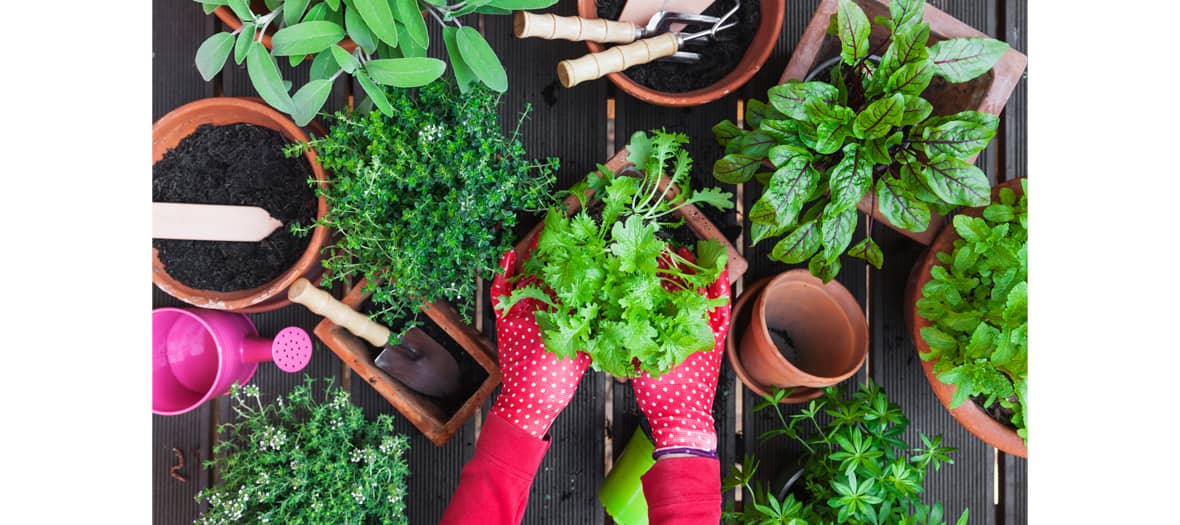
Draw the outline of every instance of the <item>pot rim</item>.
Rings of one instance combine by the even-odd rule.
[[[1017,435],[1015,430],[994,419],[972,400],[963,403],[957,408],[951,410],[950,406],[956,387],[940,382],[934,373],[933,367],[937,360],[920,360],[924,374],[939,401],[963,428],[982,441],[1009,454],[1028,459],[1028,445]],[[921,329],[932,324],[917,314],[917,300],[922,297],[922,288],[930,279],[930,269],[937,262],[936,254],[952,246],[958,235],[953,226],[942,229],[925,253],[915,264],[907,280],[905,317],[918,356],[931,351],[921,336]],[[1022,190],[1020,182],[1024,178],[1016,178],[993,186],[992,194],[994,201],[1000,189],[1006,187],[1020,194]],[[981,217],[983,207],[961,209],[959,214]]]
[[[232,31],[236,31],[243,26],[242,22],[232,10],[227,6],[219,6],[214,10],[213,14]],[[351,54],[356,48],[356,43],[346,36],[336,44],[342,47]],[[267,50],[272,49],[272,41],[270,33],[264,33],[262,39],[262,43]]]
[[[754,37],[734,69],[713,84],[698,89],[678,93],[655,90],[642,85],[631,79],[622,72],[610,73],[606,77],[619,88],[637,99],[655,105],[671,107],[689,107],[707,104],[737,91],[747,83],[762,68],[775,46],[781,33],[785,14],[785,2],[778,0],[763,0],[760,4],[760,21]],[[598,18],[596,0],[578,0],[578,16],[584,18]],[[607,49],[602,43],[586,41],[588,47],[593,54]],[[757,46],[762,36],[766,37],[765,43]]]
[[[296,279],[312,271],[322,258],[320,252],[327,242],[328,228],[316,224],[307,247],[295,263],[274,279],[254,288],[224,292],[192,288],[172,278],[159,258],[157,249],[152,249],[152,279],[154,284],[170,295],[194,306],[243,313],[257,313],[273,310],[290,304],[285,291]],[[153,124],[153,147],[160,134],[170,129],[187,127],[193,129],[208,122],[198,113],[210,110],[235,116],[244,112],[256,112],[276,123],[277,128],[271,128],[293,142],[307,142],[310,138],[285,115],[255,97],[210,97],[191,102],[174,109]],[[321,189],[326,190],[327,178],[312,148],[304,154]],[[326,198],[317,194],[317,221],[327,213]]]

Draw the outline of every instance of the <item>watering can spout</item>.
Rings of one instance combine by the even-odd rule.
[[[244,361],[252,363],[259,363],[273,361],[282,371],[290,373],[297,372],[306,367],[310,360],[312,351],[312,343],[309,335],[303,330],[297,327],[287,327],[280,331],[273,339],[254,336],[244,337],[242,343],[242,354]]]

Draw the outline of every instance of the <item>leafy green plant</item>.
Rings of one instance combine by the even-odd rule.
[[[953,225],[958,236],[951,253],[937,253],[940,264],[931,268],[932,279],[923,286],[921,298],[917,302],[918,314],[933,324],[921,330],[921,336],[931,350],[919,356],[924,360],[938,359],[933,368],[940,382],[957,387],[949,408],[956,408],[970,398],[977,398],[983,407],[991,409],[997,402],[1020,436],[1027,441],[1025,402],[1027,395],[1027,303],[1028,297],[1027,274],[1028,253],[1027,180],[1021,179],[1023,194],[1018,198],[1010,188],[1000,188],[998,201],[984,208],[981,218],[960,215],[954,216]]]
[[[712,128],[726,152],[714,165],[713,174],[719,181],[736,184],[756,179],[766,188],[749,212],[752,244],[781,235],[769,257],[791,265],[809,260],[810,272],[828,282],[839,272],[841,253],[861,258],[880,269],[883,263],[883,252],[870,236],[849,248],[857,222],[857,205],[868,193],[890,224],[920,233],[928,227],[932,209],[944,214],[957,205],[978,206],[987,203],[990,186],[985,174],[966,159],[984,149],[996,132],[997,116],[968,110],[947,116],[932,116],[933,105],[922,96],[935,74],[952,83],[968,81],[990,70],[1009,45],[989,38],[955,38],[926,46],[931,30],[922,20],[925,0],[896,0],[890,3],[891,17],[876,20],[890,30],[887,49],[878,61],[870,50],[870,24],[862,9],[850,0],[841,0],[830,30],[841,42],[841,59],[830,71],[830,82],[792,80],[768,90],[769,104],[750,99],[743,130],[727,119]],[[767,162],[774,168],[773,172],[761,172]]]
[[[755,457],[747,455],[741,467],[733,466],[722,490],[742,487],[746,494],[741,512],[734,511],[732,502],[723,514],[725,523],[803,525],[840,524],[863,525],[938,525],[944,523],[941,502],[926,506],[921,499],[925,479],[932,467],[936,472],[944,464],[954,463],[949,454],[956,449],[941,446],[942,436],[929,437],[920,433],[921,446],[913,447],[901,438],[910,424],[901,408],[890,401],[883,390],[871,380],[846,399],[838,387],[826,387],[821,398],[813,400],[799,413],[786,416],[780,402],[791,390],[776,389],[754,408],[756,412],[772,408],[782,426],[762,433],[761,441],[784,435],[802,446],[805,451],[800,462],[801,476],[785,496],[766,483],[754,481],[759,464]],[[956,523],[962,525],[969,519],[965,509]]]
[[[352,276],[364,276],[371,299],[380,309],[371,314],[394,329],[394,339],[418,322],[412,320],[420,304],[446,299],[453,302],[468,321],[474,305],[476,278],[495,275],[499,255],[511,247],[511,236],[518,211],[541,211],[554,201],[550,192],[558,162],[555,158],[542,162],[529,162],[516,132],[506,138],[497,123],[497,96],[482,87],[463,94],[450,82],[436,82],[415,90],[395,89],[387,91],[394,117],[377,111],[334,114],[329,135],[287,148],[287,155],[297,155],[313,147],[324,168],[334,176],[327,186],[316,191],[327,199],[328,212],[316,222],[340,233],[323,266],[327,270],[321,283],[324,287]],[[295,227],[302,232],[310,231],[311,226]],[[399,332],[397,325],[408,319]]]
[[[328,381],[323,389],[306,376],[304,383],[295,387],[286,397],[264,405],[257,385],[232,386],[230,396],[236,419],[218,426],[219,439],[214,447],[215,459],[204,463],[206,468],[216,466],[223,481],[200,492],[196,499],[208,502],[208,510],[194,523],[201,525],[232,523],[364,523],[407,524],[404,499],[409,472],[404,456],[409,447],[406,436],[395,434],[391,417],[383,413],[374,421],[367,421],[360,408],[349,401],[349,394]],[[313,393],[322,389],[322,397]]]
[[[602,165],[570,190],[579,200],[582,208],[570,218],[556,207],[550,209],[536,246],[518,278],[530,279],[507,297],[500,297],[500,307],[506,310],[523,298],[535,298],[554,308],[535,313],[547,350],[563,358],[584,351],[592,357],[592,368],[622,377],[635,376],[644,370],[657,377],[685,359],[689,354],[714,347],[714,336],[708,324],[707,310],[723,305],[728,298],[708,299],[698,291],[716,280],[727,263],[727,252],[716,239],[698,240],[694,262],[686,249],[675,250],[666,233],[684,224],[676,211],[690,204],[708,204],[722,210],[732,208],[732,195],[714,188],[694,191],[690,187],[692,160],[681,146],[688,142],[686,135],[653,130],[651,138],[641,130],[630,138],[628,159],[636,168],[618,174]],[[586,191],[592,189],[595,202],[588,202]],[[666,173],[671,183],[660,187]]]
[[[507,75],[499,59],[479,31],[462,23],[464,15],[510,14],[515,10],[541,9],[553,5],[557,0],[465,0],[453,3],[448,0],[267,0],[263,2],[244,0],[197,0],[207,13],[226,5],[244,23],[238,30],[211,35],[197,50],[195,64],[206,82],[222,70],[232,51],[235,64],[246,64],[248,75],[257,92],[269,105],[292,116],[298,125],[305,125],[320,111],[329,96],[336,78],[345,73],[353,76],[368,96],[359,107],[376,107],[390,117],[395,108],[379,86],[418,87],[440,78],[447,66],[442,60],[426,57],[430,42],[426,16],[443,26],[443,39],[456,81],[464,94],[478,83],[501,93],[507,90]],[[310,80],[290,95],[291,83],[283,78],[275,57],[287,57],[292,67],[311,57]],[[261,41],[271,27],[276,28],[268,51]],[[339,44],[346,36],[357,45],[351,53]]]

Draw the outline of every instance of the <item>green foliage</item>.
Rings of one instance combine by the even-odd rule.
[[[880,269],[883,256],[871,239],[850,247],[857,203],[871,194],[884,217],[892,224],[918,233],[928,228],[932,210],[946,215],[953,207],[986,205],[990,188],[984,172],[965,160],[983,150],[995,134],[999,117],[970,110],[947,116],[932,116],[933,105],[921,96],[936,74],[950,82],[965,82],[989,71],[1009,45],[986,38],[949,39],[928,47],[929,26],[923,22],[924,0],[900,0],[890,3],[891,17],[876,20],[889,29],[888,46],[878,60],[870,49],[870,23],[862,9],[851,0],[841,0],[828,32],[841,40],[840,61],[830,71],[830,82],[792,80],[768,90],[768,103],[749,100],[744,130],[727,119],[713,128],[726,153],[713,165],[715,179],[735,185],[756,178],[766,189],[750,211],[752,243],[779,237],[770,257],[790,265],[808,261],[813,273],[826,281],[836,277],[842,253],[863,259]],[[772,176],[758,173],[767,164],[774,166]]]
[[[445,61],[426,57],[430,42],[425,16],[443,26],[446,50],[461,92],[468,93],[477,82],[500,93],[507,90],[507,72],[481,33],[461,22],[465,15],[510,14],[515,10],[542,9],[555,4],[557,0],[470,0],[455,2],[442,0],[267,0],[265,12],[254,13],[248,0],[197,0],[208,14],[220,6],[228,6],[244,25],[235,31],[212,34],[198,49],[195,59],[196,68],[207,82],[220,72],[233,51],[235,63],[246,62],[251,83],[266,103],[292,116],[297,124],[303,127],[322,109],[337,77],[344,73],[355,75],[366,96],[387,116],[393,116],[380,86],[420,87],[440,78],[446,70]],[[291,86],[278,69],[277,57],[286,56],[292,68],[312,56],[311,81],[291,94]],[[338,43],[347,37],[358,45],[352,52],[345,51]],[[269,53],[261,42],[269,29],[274,29]]]
[[[321,389],[316,380],[305,378],[305,382],[274,403],[263,404],[257,385],[233,386],[230,394],[235,420],[218,426],[219,439],[214,447],[215,460],[205,462],[205,468],[216,466],[222,482],[200,492],[196,499],[208,502],[208,510],[194,523],[201,525],[232,523],[361,523],[406,524],[406,506],[404,500],[409,472],[404,456],[409,447],[407,436],[395,434],[391,416],[380,414],[375,421],[367,421],[360,408],[349,401],[349,394],[327,380],[321,400],[314,392]]]
[[[726,264],[727,252],[715,239],[697,241],[695,263],[666,240],[666,231],[683,223],[675,212],[688,204],[708,204],[722,210],[732,208],[732,195],[713,188],[695,191],[690,188],[692,161],[682,146],[688,139],[684,134],[653,131],[651,136],[637,131],[630,139],[628,159],[636,168],[617,173],[601,165],[570,191],[580,199],[582,208],[570,218],[556,208],[550,209],[536,247],[520,274],[537,278],[499,300],[502,310],[529,296],[558,307],[535,313],[547,350],[565,359],[583,350],[592,357],[593,368],[621,377],[636,376],[643,370],[658,377],[693,353],[714,347],[714,336],[708,324],[707,311],[725,304],[728,298],[707,299],[700,291],[716,280]],[[666,175],[672,181],[661,190],[661,179]],[[595,200],[587,203],[586,190],[592,190]]]
[[[755,413],[772,407],[782,426],[763,433],[759,438],[764,441],[779,436],[786,436],[803,446],[805,453],[800,462],[801,476],[784,496],[777,493],[778,488],[754,481],[759,461],[748,454],[741,467],[733,466],[723,485],[726,492],[740,486],[746,491],[741,512],[736,512],[730,503],[723,515],[725,523],[760,524],[821,525],[849,524],[854,525],[945,525],[941,502],[928,506],[922,502],[925,478],[932,467],[936,472],[944,464],[954,463],[949,454],[956,449],[941,446],[942,435],[930,438],[920,433],[921,446],[911,446],[902,438],[910,423],[899,406],[889,401],[885,393],[872,380],[846,400],[838,387],[827,387],[821,398],[813,400],[799,413],[787,416],[779,402],[791,391],[777,389],[754,408]],[[955,525],[964,525],[969,512],[965,509]]]
[[[339,233],[337,241],[322,263],[326,271],[322,285],[362,275],[367,281],[366,290],[380,310],[372,314],[396,332],[415,325],[402,320],[413,317],[420,304],[441,299],[451,301],[466,317],[474,307],[477,277],[490,278],[498,269],[498,256],[512,247],[510,238],[518,211],[541,211],[554,201],[550,194],[557,159],[530,163],[516,134],[504,137],[497,123],[497,96],[478,85],[465,95],[449,82],[436,82],[415,90],[386,89],[382,100],[391,107],[393,118],[382,112],[334,114],[329,135],[287,149],[288,156],[314,147],[322,166],[333,176],[326,189],[317,189],[327,200],[328,212],[317,222]]]
[[[1001,188],[998,200],[983,209],[982,219],[958,214],[952,224],[960,238],[954,241],[952,252],[936,254],[940,264],[931,268],[932,279],[924,286],[917,302],[918,314],[933,324],[921,330],[921,335],[931,352],[920,354],[923,360],[937,359],[934,370],[940,381],[957,388],[950,408],[955,408],[972,397],[980,397],[986,409],[997,403],[1012,414],[1011,420],[1019,435],[1027,441],[1025,402],[1027,390],[1027,316],[1028,284],[1027,180],[1021,179],[1023,193],[1019,200],[1011,189]]]

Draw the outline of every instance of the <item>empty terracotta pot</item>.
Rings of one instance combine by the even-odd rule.
[[[777,41],[783,25],[785,10],[785,2],[778,0],[763,0],[760,5],[760,16],[759,25],[756,33],[735,69],[713,85],[690,91],[675,93],[655,90],[642,85],[630,79],[625,72],[611,73],[607,76],[616,86],[636,98],[655,105],[675,107],[688,107],[702,105],[719,99],[739,89],[758,72],[769,56]],[[596,0],[578,0],[578,16],[585,18],[598,18]],[[586,43],[592,53],[600,52],[614,45],[588,41]]]
[[[868,328],[864,314],[853,296],[836,281],[825,284],[805,269],[795,269],[778,275],[756,296],[748,327],[742,337],[739,356],[746,373],[757,383],[785,388],[794,387],[820,388],[836,384],[855,374],[863,365],[868,353]]]
[[[152,279],[154,284],[170,295],[197,307],[244,313],[260,313],[280,308],[289,304],[286,294],[287,289],[299,276],[314,281],[321,272],[320,253],[329,235],[325,227],[317,226],[313,231],[307,248],[294,265],[282,274],[269,282],[251,289],[223,292],[191,288],[173,279],[160,260],[156,249],[152,249]],[[291,119],[256,98],[215,97],[199,100],[182,106],[168,113],[153,125],[152,162],[157,162],[170,150],[203,124],[222,125],[246,123],[273,129],[290,142],[305,142],[310,139]],[[314,151],[307,151],[306,157],[314,175],[322,188],[327,177],[318,162]],[[327,210],[326,199],[318,197],[317,218],[323,217]]]

